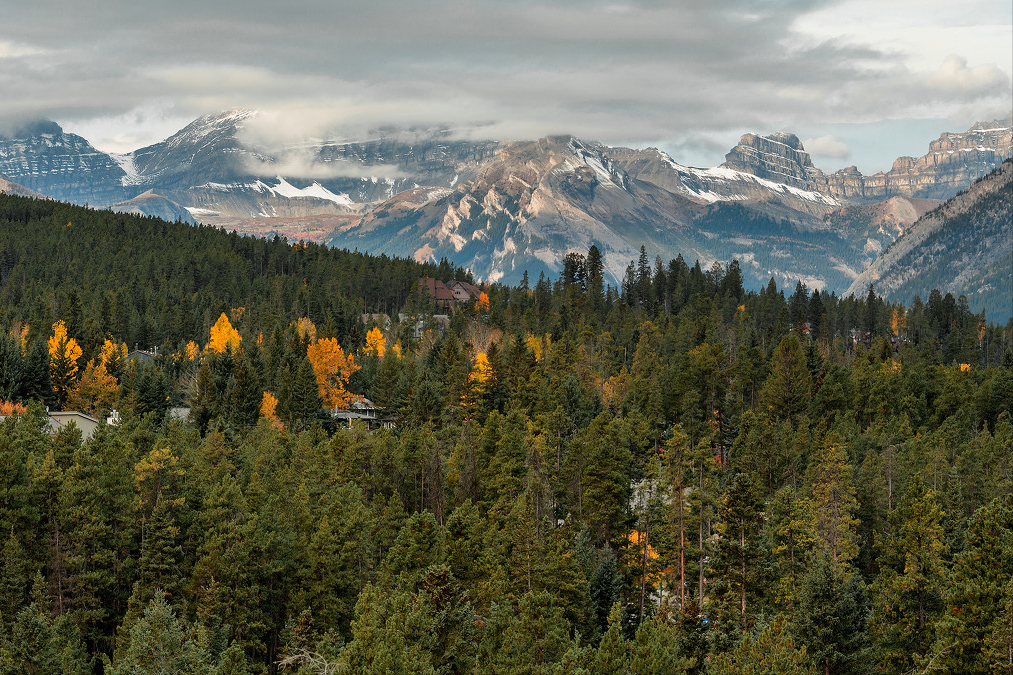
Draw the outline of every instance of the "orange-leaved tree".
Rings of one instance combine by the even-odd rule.
[[[224,352],[228,347],[233,352],[238,351],[241,343],[241,337],[238,332],[234,329],[226,314],[222,313],[210,331],[210,339],[206,348],[207,351],[219,353]]]
[[[50,360],[50,369],[51,383],[56,399],[57,405],[61,408],[66,402],[78,371],[77,363],[82,354],[82,350],[74,338],[68,336],[64,321],[60,320],[53,324],[53,334],[49,339],[47,343]]]
[[[378,327],[374,327],[366,334],[366,343],[364,351],[367,355],[372,354],[381,359],[384,357],[386,348],[386,339]]]
[[[346,387],[349,379],[361,367],[354,363],[353,354],[346,354],[335,338],[325,338],[307,347],[307,355],[312,365],[317,382],[319,394],[326,407],[346,409],[357,396],[347,391]]]
[[[488,296],[484,291],[479,293],[479,297],[477,301],[477,307],[478,311],[483,312],[488,312],[490,307],[490,301]]]
[[[272,427],[281,430],[284,426],[277,414],[278,399],[269,391],[263,391],[262,399],[259,410],[260,416],[266,419]]]
[[[110,410],[115,407],[118,395],[118,381],[107,369],[104,363],[99,359],[94,359],[89,361],[68,398],[68,405],[73,409],[86,411],[90,414],[95,414],[101,409]]]
[[[24,405],[14,402],[0,400],[0,417],[6,417],[25,413],[27,409]]]
[[[118,378],[126,361],[128,350],[125,343],[118,344],[106,338],[101,348],[98,359],[98,363],[102,365],[108,373]]]

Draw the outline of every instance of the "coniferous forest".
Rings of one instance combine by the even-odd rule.
[[[480,299],[443,310],[418,287],[420,277],[475,281],[459,268],[237,236],[219,230],[0,195],[0,583],[0,673],[359,674],[505,674],[1013,673],[1013,323],[999,327],[969,310],[965,299],[934,292],[905,308],[876,295],[842,298],[804,287],[744,290],[739,265],[651,260],[645,252],[610,286],[598,248],[566,257],[560,278],[484,287]],[[49,430],[46,407],[119,418],[84,440],[80,429]],[[360,409],[364,396],[394,428],[345,422],[332,411]]]

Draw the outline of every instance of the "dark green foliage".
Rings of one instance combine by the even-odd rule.
[[[449,327],[415,340],[413,319],[360,323],[360,312],[416,313],[426,304],[406,291],[422,273],[458,275],[454,268],[377,258],[0,196],[0,250],[27,273],[0,272],[4,325],[0,327],[0,398],[28,402],[29,410],[0,423],[0,672],[93,672],[148,673],[155,659],[174,672],[231,675],[271,672],[454,673],[685,673],[985,671],[1002,665],[1011,640],[1010,495],[1013,491],[1013,328],[983,324],[958,297],[937,293],[904,309],[876,295],[844,299],[798,285],[788,299],[773,281],[756,293],[741,266],[652,262],[646,251],[631,266],[624,289],[603,286],[601,249],[569,257],[561,282],[542,277],[530,287],[485,286],[490,310],[451,309]],[[110,363],[122,412],[119,426],[101,427],[88,442],[77,432],[49,433],[44,406],[54,396],[44,338],[54,320],[63,319],[91,359],[106,336],[160,351]],[[311,318],[320,337],[335,337],[360,366],[347,390],[371,397],[396,424],[388,431],[358,422],[346,430],[323,407],[298,318]],[[222,312],[233,319],[243,343],[218,354],[199,349]],[[376,324],[386,334],[386,356],[362,355],[365,331]],[[471,378],[477,352],[487,353],[493,376],[485,388]],[[265,390],[277,397],[276,420],[258,414]],[[190,420],[176,420],[167,409],[188,406]],[[22,353],[19,321],[30,326]]]

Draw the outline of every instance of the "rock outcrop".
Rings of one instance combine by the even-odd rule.
[[[966,296],[973,312],[986,311],[986,318],[1003,324],[1013,313],[1013,290],[1010,270],[1013,263],[1013,203],[1009,198],[1013,180],[1013,160],[1008,160],[959,194],[922,216],[886,249],[851,285],[844,294],[861,295],[871,283],[877,292],[893,300],[910,304],[916,295],[926,301],[932,289]]]
[[[793,134],[781,132],[763,136],[746,133],[727,155],[724,167],[751,174],[761,178],[829,196],[844,203],[871,203],[885,200],[895,196],[926,199],[947,199],[991,171],[1013,153],[1013,119],[976,123],[969,131],[961,133],[944,133],[930,144],[928,153],[920,158],[899,157],[890,170],[865,177],[854,165],[828,175],[816,168],[798,138]]]
[[[826,181],[824,173],[815,167],[797,136],[791,133],[778,132],[765,136],[759,136],[751,133],[741,136],[740,141],[726,156],[724,167],[748,173],[774,182],[781,183],[809,191],[825,191]]]
[[[947,199],[988,173],[1013,154],[1013,120],[1009,119],[974,124],[966,133],[942,133],[940,138],[931,142],[927,154],[919,158],[901,157],[894,162],[890,171],[863,177],[855,167],[846,168],[827,176],[827,188],[831,194],[846,200],[865,202],[880,201],[895,196],[935,199]]]

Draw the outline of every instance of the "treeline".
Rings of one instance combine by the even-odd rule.
[[[102,340],[90,355],[63,315],[21,315],[37,298],[21,286],[27,304],[12,307],[1,353],[51,379],[42,394],[11,386],[25,410],[0,424],[0,533],[0,671],[84,673],[694,673],[1006,673],[1013,636],[1013,328],[992,326],[949,295],[904,309],[875,295],[843,299],[804,288],[745,291],[738,267],[635,260],[620,289],[604,285],[599,251],[567,257],[561,279],[488,288],[489,307],[457,307],[446,328],[425,318],[436,309],[408,291],[403,302],[410,321],[374,319],[343,331],[330,314],[307,316],[298,305],[267,320],[257,296],[232,296],[219,314],[180,338],[153,338],[165,347],[146,364],[127,359],[124,338],[100,321]],[[46,434],[39,399],[57,397],[60,381],[69,400],[121,410],[121,420],[83,443],[76,430]],[[362,394],[397,421],[393,430],[341,429],[327,409],[350,406]],[[205,230],[212,241],[254,243]],[[101,286],[85,285],[80,297],[100,297]],[[174,419],[171,406],[190,407],[188,419]],[[53,298],[68,290],[50,281]]]
[[[39,201],[0,193],[0,323],[20,322],[30,327],[29,341],[45,336],[55,320],[64,320],[70,334],[81,343],[86,359],[93,357],[108,336],[133,348],[175,348],[192,339],[205,340],[219,315],[243,306],[249,330],[255,333],[304,316],[340,335],[357,333],[362,311],[398,312],[408,301],[416,279],[423,277],[470,279],[470,274],[443,261],[438,265],[331,249],[312,243],[291,244],[277,237],[267,240],[227,233],[212,227],[170,223],[154,218],[92,210],[54,201]]]

